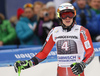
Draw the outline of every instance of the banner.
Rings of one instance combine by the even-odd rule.
[[[33,57],[40,51],[42,47],[34,47],[32,48],[24,48],[18,49],[4,50],[0,50],[0,66],[13,66],[14,62],[18,60],[28,60]],[[47,58],[48,59],[46,59],[41,63],[53,61],[57,61],[57,55],[56,46],[54,46],[52,50],[49,54]]]
[[[26,48],[13,49],[9,50],[0,50],[0,66],[13,66],[14,62],[18,60],[28,60],[33,57],[41,50],[42,46],[41,47],[39,46],[40,47]],[[55,45],[51,51],[48,56],[42,63],[46,62],[50,62],[57,61],[57,54],[56,47]],[[100,56],[100,43],[93,43],[95,54],[95,56]]]

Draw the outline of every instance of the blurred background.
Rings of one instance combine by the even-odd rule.
[[[99,64],[100,56],[99,58],[100,54],[100,0],[0,0],[0,58],[0,67],[7,66],[13,66],[13,63],[17,60],[24,60],[29,59],[39,52],[42,46],[43,45],[48,34],[51,29],[57,26],[59,26],[60,22],[58,18],[57,17],[57,9],[60,4],[65,2],[69,2],[73,4],[76,10],[77,15],[76,16],[76,22],[77,24],[86,28],[89,30],[92,40],[94,48],[98,62]],[[46,61],[43,62],[48,62],[57,61],[56,52],[55,52],[56,50],[55,45],[54,47]]]
[[[0,35],[0,46],[7,45],[42,45],[44,43],[48,33],[54,27],[59,26],[60,22],[57,17],[56,12],[58,7],[61,3],[68,2],[72,3],[75,6],[77,14],[76,17],[76,23],[82,26],[83,26],[88,29],[91,35],[93,43],[94,42],[99,42],[100,40],[100,23],[99,25],[100,19],[100,0],[65,0],[61,1],[55,0],[8,0],[0,0]]]

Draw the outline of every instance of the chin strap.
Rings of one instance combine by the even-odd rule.
[[[75,22],[76,21],[72,22],[73,23],[69,26],[64,25],[66,24],[62,24],[63,30],[67,30],[67,32],[71,31],[71,28],[74,26]]]
[[[63,30],[67,30],[67,32],[71,31],[71,29],[74,25],[76,23],[75,19],[76,21],[76,15],[73,19],[73,21],[71,25],[69,26],[65,26],[67,25],[63,24],[61,18],[58,19],[61,21],[61,23]]]

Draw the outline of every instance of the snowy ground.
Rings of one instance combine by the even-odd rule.
[[[51,62],[47,63],[43,63],[33,67],[26,70],[22,71],[20,76],[56,76],[57,62]],[[85,76],[100,76],[100,71],[99,73],[100,69],[100,64],[98,60],[98,57],[95,57],[93,61],[86,67],[85,72]],[[0,76],[18,76],[17,72],[16,74],[13,67],[0,67]]]

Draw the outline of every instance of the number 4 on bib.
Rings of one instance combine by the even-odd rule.
[[[68,48],[68,42],[67,41],[63,43],[61,47],[63,49],[66,51],[68,51],[69,46]]]

